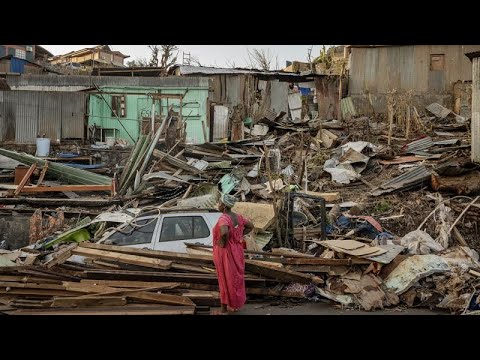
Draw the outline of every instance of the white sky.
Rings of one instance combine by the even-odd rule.
[[[182,52],[190,53],[192,57],[196,57],[203,66],[216,66],[221,67],[228,66],[228,63],[234,62],[236,67],[244,67],[248,66],[248,54],[247,49],[260,48],[267,49],[272,54],[278,56],[278,64],[280,69],[286,66],[286,61],[307,61],[308,50],[312,45],[179,45],[180,50],[177,59],[177,63],[182,63]],[[138,58],[150,58],[150,51],[147,45],[110,45],[111,48],[131,56],[125,60],[127,61]],[[40,45],[56,55],[58,55],[88,47],[92,47],[96,45]],[[313,45],[312,56],[312,58],[319,56],[322,45]]]

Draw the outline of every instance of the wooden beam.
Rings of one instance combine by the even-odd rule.
[[[37,166],[36,162],[35,164],[34,162],[30,167],[29,169],[24,176],[14,192],[15,197],[16,196],[20,193],[27,182],[29,178],[30,178]]]
[[[304,274],[290,270],[276,267],[278,266],[260,261],[252,260],[245,260],[245,268],[250,272],[272,278],[278,281],[287,283],[289,282],[310,283],[321,284],[324,282],[321,278]]]
[[[199,255],[193,255],[184,253],[168,252],[155,250],[145,249],[132,248],[121,246],[100,244],[84,242],[79,245],[81,248],[85,248],[101,250],[141,256],[153,258],[157,258],[179,262],[183,262],[182,260],[194,263],[213,265],[213,259],[211,256]]]
[[[128,264],[136,265],[158,269],[164,270],[168,270],[171,266],[171,261],[164,260],[151,258],[140,256],[118,253],[111,252],[102,250],[91,249],[83,247],[79,247],[71,251],[73,254],[96,258],[103,260],[112,260],[117,261]]]
[[[48,161],[46,160],[41,172],[41,173],[37,182],[37,186],[39,186],[43,181],[48,168]]]
[[[79,245],[76,243],[72,243],[61,249],[57,251],[52,255],[52,259],[48,261],[43,264],[45,266],[49,269],[56,265],[61,264],[71,257],[71,251],[77,247]]]
[[[132,288],[141,288],[154,287],[166,289],[173,289],[179,287],[182,283],[168,282],[156,282],[134,281],[108,280],[102,280],[82,279],[81,283],[111,287]]]
[[[127,304],[127,300],[126,297],[118,296],[98,296],[90,298],[68,297],[54,297],[51,307],[80,307],[103,306],[123,306]]]
[[[143,306],[135,304],[127,305],[120,307],[115,307],[111,308],[107,307],[96,307],[93,309],[89,308],[67,309],[57,309],[53,308],[45,309],[24,309],[12,311],[5,311],[4,314],[15,315],[193,315],[195,312],[195,306],[161,306],[155,305]]]
[[[21,189],[20,192],[25,193],[33,193],[56,192],[66,192],[71,191],[76,192],[105,191],[109,192],[113,194],[114,189],[112,185],[61,185],[59,186],[26,186]],[[16,194],[19,188],[20,184],[15,191]]]

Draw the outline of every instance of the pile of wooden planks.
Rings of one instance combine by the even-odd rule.
[[[16,259],[15,266],[0,267],[0,312],[7,314],[99,314],[198,314],[209,312],[210,307],[220,305],[217,278],[211,254],[199,254],[175,253],[84,242],[80,244],[63,244],[54,251],[34,254],[35,262],[29,261],[29,265]],[[288,269],[289,262],[284,255],[272,255],[261,260],[246,259],[246,280],[247,296],[280,296],[302,298],[304,294],[287,292],[281,289],[290,283],[315,284],[323,283],[322,278]]]

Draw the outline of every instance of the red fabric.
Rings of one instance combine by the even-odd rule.
[[[245,264],[243,248],[243,239],[244,225],[248,222],[245,218],[237,214],[238,227],[235,227],[232,219],[226,214],[222,214],[213,230],[213,257],[218,277],[221,303],[235,309],[241,308],[246,303],[246,295],[244,275],[245,271]],[[228,238],[225,247],[221,248],[218,244],[221,236],[220,226],[228,226]]]

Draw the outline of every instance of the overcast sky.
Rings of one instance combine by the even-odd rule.
[[[233,62],[238,67],[243,67],[248,66],[248,49],[261,48],[268,50],[272,54],[278,57],[279,68],[285,67],[287,60],[307,61],[308,50],[312,45],[179,45],[180,51],[177,59],[177,63],[182,63],[182,52],[190,53],[192,57],[196,57],[203,66],[216,66],[220,67],[227,66]],[[150,58],[150,51],[147,45],[110,45],[111,48],[130,56],[126,61],[138,58]],[[96,45],[41,45],[54,54],[58,55],[88,47],[92,47]],[[322,45],[313,45],[312,56],[313,59],[319,55]]]

